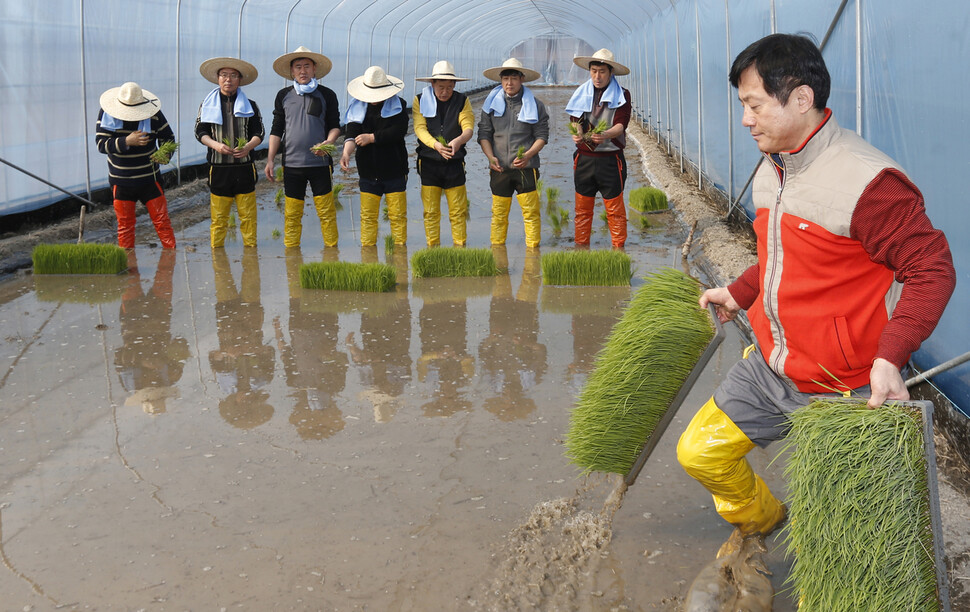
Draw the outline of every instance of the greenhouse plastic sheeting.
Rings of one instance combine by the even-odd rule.
[[[79,195],[106,185],[106,162],[93,143],[100,92],[132,79],[158,95],[180,142],[177,168],[204,162],[204,148],[193,140],[193,124],[199,103],[212,86],[198,74],[199,63],[212,56],[239,56],[257,66],[261,76],[246,92],[260,105],[268,128],[276,91],[288,82],[271,71],[273,58],[302,45],[331,57],[334,69],[323,80],[346,105],[346,82],[374,63],[405,81],[404,97],[410,102],[416,90],[415,77],[426,76],[437,59],[451,59],[460,75],[470,79],[459,87],[466,92],[493,85],[481,73],[513,54],[540,71],[546,84],[572,84],[585,78],[569,58],[607,46],[634,72],[620,81],[631,91],[636,115],[689,172],[700,170],[699,186],[715,189],[751,215],[750,193],[744,186],[760,157],[741,122],[739,106],[726,80],[731,60],[746,44],[774,31],[811,33],[820,43],[832,28],[823,50],[834,81],[829,105],[842,126],[856,130],[899,162],[923,191],[931,220],[949,234],[960,283],[938,329],[914,357],[918,365],[926,368],[970,349],[970,328],[960,319],[970,304],[968,225],[961,184],[969,159],[958,149],[970,134],[962,101],[970,86],[958,77],[968,54],[968,14],[961,0],[917,4],[904,0],[844,3],[837,0],[739,1],[700,0],[580,2],[576,0],[492,0],[475,4],[460,0],[275,0],[122,2],[118,0],[52,0],[42,3],[0,2],[0,156]],[[0,165],[0,217],[44,206],[64,196],[9,167]],[[934,379],[956,405],[970,407],[970,366],[961,366]]]

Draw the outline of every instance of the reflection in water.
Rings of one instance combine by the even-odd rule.
[[[186,338],[172,337],[171,328],[175,250],[162,249],[151,290],[143,291],[134,249],[128,251],[129,276],[127,286],[122,296],[119,314],[123,344],[115,350],[115,366],[123,388],[130,394],[125,402],[125,406],[140,406],[147,414],[159,414],[166,411],[166,399],[177,395],[176,384],[181,378],[186,360],[190,354]]]
[[[268,401],[269,395],[266,388],[274,376],[275,352],[272,346],[264,343],[262,330],[264,314],[261,303],[259,262],[256,248],[247,247],[243,250],[241,287],[238,291],[231,271],[228,257],[224,249],[213,249],[213,267],[217,302],[215,308],[219,348],[209,352],[210,365],[221,390],[225,395],[219,402],[219,412],[226,421],[235,427],[249,429],[265,423],[272,417],[274,410]]]
[[[361,382],[374,390],[369,394],[374,406],[374,414],[376,422],[389,422],[397,411],[396,398],[400,397],[411,378],[411,363],[409,351],[411,339],[411,311],[406,289],[402,292],[398,287],[397,299],[391,307],[365,310],[361,315],[359,347],[354,338],[354,331],[347,335],[346,344],[354,364],[361,369]],[[396,245],[392,257],[398,277],[407,275],[407,247]],[[362,247],[360,260],[364,263],[378,263],[376,246]]]
[[[521,282],[517,294],[513,297],[510,275],[502,274],[495,277],[495,287],[490,305],[489,320],[489,334],[478,349],[487,383],[493,394],[485,400],[485,408],[506,422],[524,418],[536,408],[535,402],[528,394],[541,381],[546,369],[547,353],[545,345],[538,342],[539,323],[536,302],[541,284],[540,257],[538,249],[529,248],[526,252]],[[492,251],[499,269],[508,269],[508,258],[505,246],[493,246]]]
[[[294,391],[290,394],[295,403],[289,419],[303,440],[319,440],[327,438],[344,429],[346,422],[337,405],[337,397],[345,389],[348,360],[346,354],[337,350],[338,334],[338,313],[321,308],[315,308],[316,302],[302,299],[304,290],[300,286],[299,270],[304,261],[299,247],[286,249],[286,267],[290,298],[289,323],[290,344],[286,344],[280,320],[274,318],[274,327],[288,386]],[[337,249],[328,247],[324,252],[324,261],[334,261],[339,257]]]
[[[462,279],[441,279],[456,281],[455,286],[460,290],[452,292],[442,291],[448,296],[435,299],[425,299],[419,314],[420,327],[421,355],[417,364],[418,379],[432,386],[431,400],[422,407],[424,415],[430,417],[440,416],[447,417],[463,410],[470,410],[472,406],[466,389],[475,371],[474,357],[468,353],[466,336],[467,308],[467,298],[460,291]]]

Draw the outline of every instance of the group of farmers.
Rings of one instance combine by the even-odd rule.
[[[294,83],[280,90],[275,99],[264,174],[269,181],[283,180],[285,247],[300,246],[306,190],[309,184],[326,247],[337,245],[338,235],[332,177],[335,161],[347,173],[355,156],[360,190],[360,241],[365,247],[376,244],[381,196],[385,198],[394,244],[407,243],[406,185],[409,166],[405,139],[408,129],[407,105],[399,95],[405,84],[375,65],[347,84],[350,101],[341,121],[336,93],[318,81],[332,70],[328,57],[301,47],[274,60],[273,71]],[[207,149],[211,210],[210,246],[223,247],[234,201],[244,246],[257,245],[256,165],[252,151],[266,139],[259,107],[242,90],[257,78],[257,68],[240,58],[216,57],[201,63],[200,74],[216,86],[202,101],[195,124],[195,136]],[[498,84],[486,96],[478,125],[478,141],[489,162],[492,197],[491,244],[505,244],[512,198],[515,193],[522,210],[527,247],[538,247],[542,236],[538,187],[540,152],[549,139],[548,112],[525,83],[540,79],[540,73],[511,58],[482,74]],[[631,114],[630,94],[615,78],[630,72],[605,48],[573,60],[589,73],[591,78],[576,90],[566,107],[576,148],[574,156],[576,200],[575,243],[588,247],[596,193],[603,195],[613,247],[623,249],[626,239],[626,217],[623,194],[626,177],[625,134]],[[131,81],[102,93],[96,139],[99,150],[107,155],[120,247],[134,247],[135,202],[144,202],[164,248],[176,246],[159,175],[157,146],[175,139],[156,96]],[[468,97],[454,88],[462,80],[448,60],[435,62],[431,75],[416,79],[427,84],[416,94],[411,106],[427,246],[440,246],[441,196],[445,196],[453,246],[467,245],[466,145],[473,136],[476,121]],[[276,154],[281,154],[282,173],[276,171]]]
[[[752,184],[758,262],[729,285],[705,290],[699,306],[712,305],[723,322],[746,310],[756,342],[689,423],[677,446],[678,459],[687,472],[712,492],[715,510],[744,537],[766,537],[786,521],[787,508],[752,470],[745,457],[754,446],[764,446],[788,434],[787,414],[808,403],[812,394],[853,393],[869,398],[870,407],[910,397],[902,375],[910,356],[934,330],[953,291],[956,277],[946,237],[928,219],[922,194],[896,162],[838,123],[827,105],[832,82],[817,44],[802,35],[773,34],[751,44],[736,57],[729,76],[743,108],[742,121],[764,157]],[[331,158],[316,145],[335,143],[341,134],[336,95],[317,82],[332,66],[326,57],[303,48],[276,59],[274,70],[295,83],[277,94],[265,176],[274,181],[274,159],[282,143],[287,247],[299,245],[306,184],[310,184],[327,246],[338,240],[331,187]],[[484,100],[477,136],[489,163],[492,195],[491,243],[504,244],[511,198],[517,192],[529,248],[539,245],[538,155],[549,138],[547,109],[524,84],[540,76],[511,58],[483,74],[499,84]],[[630,95],[614,78],[629,72],[605,49],[574,61],[591,75],[567,103],[575,144],[575,244],[588,245],[595,194],[603,196],[614,248],[623,248],[626,235],[623,197],[625,128],[630,117]],[[222,247],[230,206],[235,197],[245,245],[255,244],[255,168],[250,152],[264,139],[258,109],[238,88],[256,79],[256,69],[239,59],[219,58],[202,63],[202,74],[218,86],[202,104],[195,134],[209,149],[213,247]],[[401,82],[373,66],[347,86],[351,97],[340,164],[346,170],[356,152],[361,194],[361,239],[366,245],[375,243],[379,196],[386,195],[394,242],[406,241],[404,189],[408,172]],[[459,78],[449,62],[439,61],[412,105],[427,244],[439,245],[440,195],[446,195],[454,245],[466,243],[465,145],[473,136],[474,119],[467,96],[453,90]],[[175,246],[157,173],[148,156],[157,140],[173,138],[155,97],[131,83],[102,95],[97,144],[109,157],[121,246],[133,246],[134,199],[145,201],[164,247]]]

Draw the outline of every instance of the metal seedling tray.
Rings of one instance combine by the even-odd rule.
[[[938,600],[940,612],[951,612],[948,584],[948,578],[943,547],[942,523],[937,480],[935,444],[933,434],[933,403],[928,400],[919,400],[901,401],[889,400],[893,403],[917,409],[921,415],[924,452],[924,459],[926,463],[927,491],[928,489],[930,519],[933,535],[933,552],[935,564]],[[867,400],[860,398],[844,398],[845,403],[859,403]],[[833,401],[832,396],[817,396],[818,400]]]
[[[626,486],[632,485],[682,403],[713,354],[724,338],[725,334],[723,327],[718,318],[713,304],[708,304],[708,312],[712,320],[715,330],[715,334],[680,388],[653,432],[644,444],[638,457],[624,479]]]

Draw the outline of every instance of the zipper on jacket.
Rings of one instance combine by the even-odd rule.
[[[787,170],[784,166],[784,160],[779,156],[782,173],[780,177],[777,168],[774,169],[775,175],[779,179],[779,184],[774,205],[770,217],[771,224],[769,229],[771,241],[772,262],[770,268],[770,278],[765,278],[765,313],[773,329],[777,330],[777,343],[775,347],[775,356],[771,365],[772,369],[781,376],[785,376],[783,372],[779,371],[780,363],[786,342],[783,328],[778,317],[778,313],[774,309],[772,296],[776,296],[776,283],[780,280],[777,276],[777,268],[778,252],[781,241],[781,215],[780,211],[781,199],[787,177]],[[775,161],[769,158],[769,162],[775,167]]]

